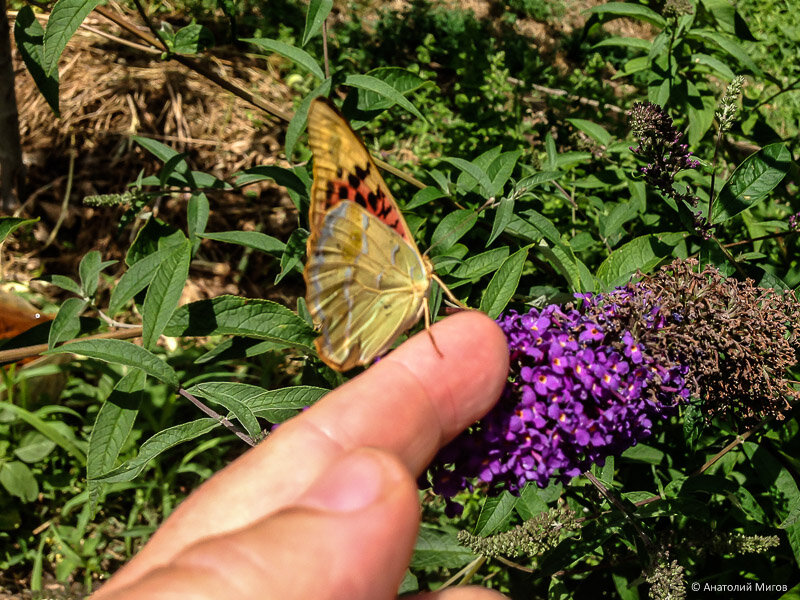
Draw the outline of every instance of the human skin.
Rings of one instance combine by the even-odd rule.
[[[486,315],[467,310],[436,323],[432,330],[440,355],[425,332],[419,333],[360,375],[330,393],[310,409],[280,426],[264,441],[209,479],[177,508],[136,556],[94,595],[93,600],[250,598],[371,600],[394,598],[411,556],[421,518],[415,480],[440,448],[490,409],[499,396],[507,376],[508,354],[504,334]],[[453,588],[424,597],[452,600],[503,598],[495,592],[477,587]]]

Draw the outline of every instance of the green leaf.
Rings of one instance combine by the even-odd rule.
[[[306,244],[309,232],[302,228],[297,228],[290,235],[280,261],[281,271],[276,277],[275,282],[276,284],[282,280],[287,274],[293,271],[302,272],[303,268],[303,263],[306,252]]]
[[[599,6],[592,7],[589,12],[604,15],[610,15],[613,17],[628,17],[645,21],[659,28],[665,28],[666,22],[663,17],[651,9],[643,5],[623,2],[610,2]]]
[[[711,94],[700,90],[690,82],[686,82],[689,98],[688,108],[689,124],[687,131],[689,147],[695,147],[702,139],[711,127],[715,116],[716,106],[716,98]]]
[[[207,232],[199,236],[204,238],[222,242],[236,244],[254,249],[269,254],[279,255],[284,252],[287,245],[274,237],[263,233],[252,231],[227,231],[225,232]]]
[[[509,523],[513,513],[517,498],[505,490],[500,496],[486,498],[475,526],[475,534],[484,537],[495,533]]]
[[[208,433],[219,425],[215,419],[204,418],[194,421],[180,424],[156,433],[142,444],[136,457],[113,470],[91,480],[99,482],[112,483],[130,481],[136,478],[146,467],[150,461],[171,448],[182,443],[190,441]]]
[[[658,465],[664,460],[665,454],[659,449],[641,443],[625,450],[621,455],[626,459],[649,464]]]
[[[77,460],[81,465],[85,464],[85,458],[84,454],[76,444],[74,440],[66,436],[54,426],[55,424],[44,420],[35,414],[13,404],[5,402],[0,402],[0,411],[6,411],[12,414],[32,427],[37,431],[56,444]]]
[[[500,248],[492,249],[474,256],[469,257],[454,270],[449,274],[453,277],[459,279],[475,279],[497,270],[509,255],[509,248],[506,246]]]
[[[457,157],[443,157],[442,160],[451,164],[468,175],[479,185],[483,188],[484,193],[488,196],[488,191],[491,187],[492,183],[487,173],[476,164]]]
[[[57,63],[67,43],[88,14],[97,6],[101,4],[102,0],[58,0],[53,7],[49,17],[43,40],[43,62],[44,72],[48,75],[57,69]]]
[[[527,256],[529,247],[525,246],[504,260],[500,267],[490,281],[481,300],[480,310],[489,315],[492,319],[496,319],[507,305],[517,290]]]
[[[638,204],[632,201],[622,202],[614,204],[610,214],[600,220],[600,234],[605,238],[614,238],[613,245],[618,241],[620,236],[624,233],[622,226],[629,221],[634,219],[638,214]]]
[[[611,141],[612,137],[610,133],[605,128],[598,124],[587,120],[575,118],[569,118],[566,120],[579,130],[604,146],[608,146]]]
[[[397,591],[398,596],[404,596],[419,591],[419,582],[416,576],[407,569]]]
[[[672,249],[677,242],[674,238],[675,234],[664,233],[646,235],[636,238],[614,250],[603,262],[597,270],[597,278],[609,289],[627,283],[637,270],[648,273],[672,253]]]
[[[648,56],[639,56],[627,61],[617,73],[611,78],[612,80],[617,79],[635,74],[645,70],[649,69],[651,63]]]
[[[458,210],[448,213],[439,223],[433,233],[431,239],[431,247],[436,246],[440,253],[444,253],[448,249],[452,247],[459,239],[472,229],[477,222],[478,216],[474,211],[465,209],[466,210]]]
[[[293,153],[301,132],[305,129],[310,105],[314,98],[322,96],[328,96],[331,89],[331,78],[324,80],[320,85],[309,93],[300,103],[286,130],[285,141],[284,145],[286,158],[290,159]]]
[[[208,384],[201,384],[201,386],[194,386],[191,391],[187,390],[187,392],[193,395],[200,395],[212,403],[220,405],[231,413],[240,423],[245,429],[248,435],[252,438],[258,440],[261,436],[261,428],[255,415],[246,402],[230,394],[220,393],[198,393],[202,385]]]
[[[169,336],[240,335],[279,342],[313,353],[313,341],[316,336],[313,330],[299,317],[289,309],[272,301],[225,295],[211,299],[196,302],[181,306],[174,314],[164,333]]]
[[[39,492],[38,482],[27,465],[18,461],[10,461],[6,462],[0,462],[0,483],[10,494],[19,498],[25,503],[32,502],[37,499]]]
[[[410,565],[414,569],[440,569],[445,568],[458,569],[477,557],[470,550],[458,543],[455,533],[438,531],[424,523],[420,528]]]
[[[433,201],[446,197],[447,197],[447,194],[434,186],[430,186],[422,189],[415,193],[411,200],[404,206],[405,211],[409,211]]]
[[[131,138],[163,163],[176,162],[172,168],[179,172],[188,172],[189,167],[183,158],[184,155],[179,153],[172,148],[156,140],[141,136],[133,136]]]
[[[518,215],[514,214],[506,227],[506,231],[513,236],[518,237],[530,243],[538,243],[543,237],[540,231],[526,220],[522,218]]]
[[[425,80],[405,69],[398,67],[379,67],[366,74],[382,81],[405,96],[424,85]],[[390,108],[396,104],[394,100],[371,90],[362,89],[358,96],[357,108],[362,111],[378,111]],[[356,129],[362,121],[354,118],[353,125]]]
[[[246,169],[234,175],[233,178],[234,182],[237,187],[243,187],[250,184],[268,180],[273,181],[279,185],[300,194],[304,194],[308,191],[305,184],[295,172],[289,169],[272,165],[261,165]]]
[[[14,451],[14,455],[24,462],[31,464],[39,462],[45,459],[55,448],[56,444],[45,436],[37,431],[29,431],[23,437]]]
[[[91,340],[80,340],[63,345],[48,351],[43,354],[73,353],[109,362],[140,368],[153,377],[175,388],[179,387],[179,379],[177,374],[166,362],[142,347],[127,341],[111,339],[93,339]]]
[[[537,251],[543,256],[546,261],[550,264],[566,279],[569,289],[574,292],[579,292],[583,291],[582,283],[583,279],[580,272],[579,262],[570,248],[562,244],[558,244],[551,246],[543,239],[536,247]]]
[[[607,46],[624,47],[637,49],[649,52],[652,42],[644,39],[632,37],[624,37],[612,36],[614,37],[607,38],[593,45],[592,48],[598,48]]]
[[[547,182],[554,181],[563,177],[564,173],[560,171],[542,171],[544,172],[539,172],[521,179],[516,185],[516,189],[520,190],[529,191],[535,187]]]
[[[168,247],[145,256],[133,264],[120,278],[117,284],[112,291],[107,313],[112,317],[120,311],[124,304],[150,284],[158,267],[172,251],[175,246]]]
[[[142,309],[143,343],[144,348],[152,350],[176,309],[188,275],[191,253],[191,244],[187,239],[182,245],[176,246],[168,253],[158,267],[148,288]]]
[[[797,522],[785,528],[787,539],[791,548],[797,565],[800,565],[800,523]]]
[[[309,7],[306,16],[305,27],[301,45],[304,46],[320,31],[325,20],[331,11],[333,4],[333,0],[310,0]]]
[[[75,338],[79,333],[81,329],[79,318],[89,302],[80,298],[68,298],[61,306],[56,316],[51,323],[48,340],[48,348],[51,349],[61,342]]]
[[[503,233],[513,220],[514,216],[514,209],[515,201],[513,195],[502,199],[498,205],[493,222],[492,230],[485,246],[490,245]]]
[[[312,405],[330,391],[326,389],[309,386],[298,386],[269,390],[247,384],[224,382],[204,382],[191,387],[187,391],[193,394],[218,402],[224,406],[226,401],[233,400],[247,407],[256,417],[263,418],[273,423],[282,421],[286,418],[295,414],[299,410]]]
[[[739,62],[744,67],[754,74],[761,77],[762,71],[749,55],[743,46],[738,42],[727,37],[724,34],[706,29],[692,29],[686,37],[693,38],[709,42],[715,45]]]
[[[288,344],[269,341],[260,341],[256,339],[237,337],[231,337],[222,341],[216,346],[195,360],[195,364],[214,363],[221,361],[239,360],[243,358],[248,358],[271,352],[275,352],[292,347]],[[298,297],[298,304],[300,304],[300,300],[304,301],[303,297]]]
[[[701,0],[707,11],[712,14],[718,25],[727,33],[736,36],[739,40],[756,41],[749,29],[747,24],[737,11],[735,6],[726,0]]]
[[[532,209],[530,209],[523,212],[522,215],[536,230],[542,234],[539,238],[543,236],[550,242],[555,245],[561,244],[561,238],[560,234],[552,221],[540,213]]]
[[[487,174],[491,179],[491,184],[487,195],[491,198],[498,196],[502,192],[522,154],[523,153],[519,150],[502,153],[492,162],[486,170]]]
[[[97,291],[99,274],[101,270],[102,261],[100,252],[96,250],[92,250],[85,255],[80,262],[79,267],[79,274],[83,293],[86,298],[92,298]]]
[[[186,238],[183,232],[152,217],[147,220],[144,226],[138,233],[126,256],[125,263],[131,266],[150,254],[182,244]]]
[[[192,22],[177,31],[172,41],[172,51],[181,54],[196,54],[201,51],[214,45],[214,37],[212,32],[206,27],[195,22]]]
[[[790,526],[796,523],[800,517],[800,502],[794,501],[790,506],[788,515],[784,519],[778,526],[779,529],[785,529]]]
[[[204,232],[208,221],[210,210],[210,206],[207,196],[203,193],[195,193],[190,196],[187,208],[187,228],[189,235],[189,239],[192,245],[192,255],[194,255],[198,248],[200,243],[198,239]]]
[[[325,80],[324,72],[315,59],[309,54],[300,48],[273,39],[265,38],[248,38],[240,41],[251,43],[268,52],[273,52],[282,55],[310,72],[316,77],[321,80]]]
[[[712,223],[716,224],[721,223],[740,213],[768,195],[784,178],[791,168],[792,162],[792,155],[783,143],[776,143],[765,147],[745,159],[731,175],[722,188],[712,210]]]
[[[359,74],[352,74],[345,78],[344,84],[371,92],[388,99],[399,105],[406,110],[418,118],[427,122],[427,119],[418,110],[402,93],[402,92],[389,83],[371,75]]]
[[[111,470],[115,465],[121,450],[131,432],[141,404],[146,378],[144,371],[137,369],[132,369],[119,380],[101,407],[95,420],[89,440],[87,455],[87,479],[94,479]]]
[[[38,222],[40,218],[32,219],[28,219],[9,217],[0,217],[0,243],[4,242],[7,237],[17,229],[22,226],[33,223]]]
[[[53,274],[55,275],[43,276],[41,279],[64,290],[68,291],[79,296],[83,297],[83,292],[80,285],[68,277],[61,275]]]
[[[720,75],[726,80],[729,81],[733,79],[736,75],[732,69],[723,61],[715,57],[702,53],[696,53],[691,56],[691,61],[692,63],[706,66]]]
[[[671,79],[664,77],[657,76],[652,79],[648,85],[648,100],[653,103],[663,106],[667,105],[670,98],[671,90]]]
[[[14,26],[14,39],[21,56],[38,89],[56,115],[59,116],[59,77],[57,68],[49,76],[45,71],[43,53],[43,46],[44,30],[36,18],[31,7],[25,4],[19,11]]]

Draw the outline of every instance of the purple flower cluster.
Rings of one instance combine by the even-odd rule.
[[[495,493],[505,489],[516,493],[530,481],[545,487],[553,476],[565,481],[581,473],[594,463],[602,464],[607,456],[620,453],[651,434],[654,422],[675,411],[678,402],[690,395],[684,379],[686,368],[660,366],[629,330],[620,334],[602,323],[613,320],[617,305],[631,300],[630,292],[620,289],[607,295],[583,295],[581,310],[550,305],[541,310],[534,308],[522,315],[512,310],[497,320],[507,337],[511,356],[511,368],[509,381],[498,404],[481,421],[441,450],[430,469],[434,491],[448,499],[448,513],[457,514],[462,507],[449,501],[459,491],[471,488],[471,480],[476,477]],[[656,308],[649,313],[644,327],[659,327],[662,321]]]
[[[800,211],[790,216],[788,220],[789,230],[796,231],[800,230],[800,223],[797,221],[800,217]]]

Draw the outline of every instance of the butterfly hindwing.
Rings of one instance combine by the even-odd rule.
[[[314,322],[320,324],[321,334],[316,343],[320,357],[334,369],[344,370],[369,362],[389,349],[398,336],[420,319],[430,283],[430,269],[415,247],[410,245],[393,229],[356,203],[346,200],[339,203],[325,213],[313,246],[310,250],[304,273],[307,287],[307,303]]]
[[[314,155],[313,178],[309,215],[310,229],[309,247],[313,244],[315,233],[319,231],[326,213],[340,202],[346,200],[356,203],[390,227],[408,243],[416,248],[406,223],[391,193],[364,145],[341,114],[329,101],[318,98],[311,103],[308,119],[309,145]]]

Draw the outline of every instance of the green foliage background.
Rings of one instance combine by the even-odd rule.
[[[372,151],[426,184],[388,178],[421,249],[429,247],[436,271],[463,301],[496,317],[505,308],[570,300],[574,292],[605,291],[676,257],[695,256],[732,276],[745,272],[766,286],[793,290],[800,282],[797,235],[788,231],[787,218],[797,212],[800,34],[800,14],[783,2],[700,0],[682,15],[656,11],[641,2],[614,2],[592,7],[585,26],[553,41],[569,69],[556,68],[554,54],[544,55],[515,27],[522,18],[553,24],[565,15],[567,4],[514,0],[483,19],[443,3],[412,2],[403,14],[353,3],[339,6],[329,24],[330,77],[324,77],[321,25],[331,2],[203,2],[182,7],[193,23],[159,30],[169,52],[188,55],[225,45],[282,58],[282,74],[297,94],[284,140],[293,169],[266,165],[220,179],[192,169],[185,157],[156,140],[135,140],[164,164],[160,172],[142,175],[123,199],[134,215],[165,195],[189,189],[185,226],[151,220],[139,231],[126,257],[127,271],[119,281],[107,282],[100,253],[87,253],[74,280],[54,275],[49,281],[73,294],[50,325],[4,344],[1,350],[47,341],[53,354],[71,351],[87,357],[48,369],[67,373],[67,388],[58,400],[28,394],[29,372],[4,370],[0,410],[0,520],[0,570],[30,571],[35,590],[45,569],[62,579],[104,577],[141,545],[186,493],[246,449],[242,442],[175,393],[182,388],[229,417],[252,439],[346,380],[314,357],[313,333],[302,297],[290,309],[270,301],[223,297],[177,307],[191,260],[209,243],[236,243],[272,256],[274,280],[300,281],[304,259],[310,172],[303,131],[311,97],[334,93]],[[796,418],[768,424],[732,450],[722,451],[741,432],[728,422],[705,423],[688,409],[648,440],[595,470],[595,476],[623,500],[640,527],[669,547],[690,580],[724,583],[765,582],[793,587],[800,576],[800,501]],[[434,588],[477,558],[455,540],[459,529],[493,535],[563,502],[588,518],[580,531],[518,570],[490,559],[472,579],[518,597],[646,597],[642,572],[654,559],[629,523],[582,476],[571,483],[488,500],[479,492],[462,499],[467,508],[459,520],[445,519],[441,500],[426,496],[420,543],[402,590]],[[647,187],[638,173],[625,113],[635,101],[649,100],[666,107],[702,166],[678,177],[700,197],[703,214],[712,198],[718,203],[715,240],[695,235],[690,213]],[[239,190],[267,178],[284,186],[298,209],[298,228],[286,241],[251,231],[206,232],[216,189]],[[52,106],[58,107],[56,69],[60,52],[92,4],[58,0],[45,32],[24,6],[15,23],[25,61]],[[65,348],[58,343],[98,330],[97,309],[115,319],[135,305],[142,318],[143,347],[119,340],[85,340]],[[708,533],[780,536],[779,548],[755,555],[703,550]],[[741,111],[732,131],[718,138],[714,115],[727,82],[737,75],[747,76]],[[605,25],[625,16],[643,37],[611,35]],[[1,218],[0,242],[27,223]],[[182,340],[173,351],[155,346],[161,334]],[[437,314],[442,294],[432,294],[432,313]],[[98,285],[114,289],[106,305]],[[636,506],[632,503],[655,495],[661,500]],[[697,473],[712,456],[720,460]]]

